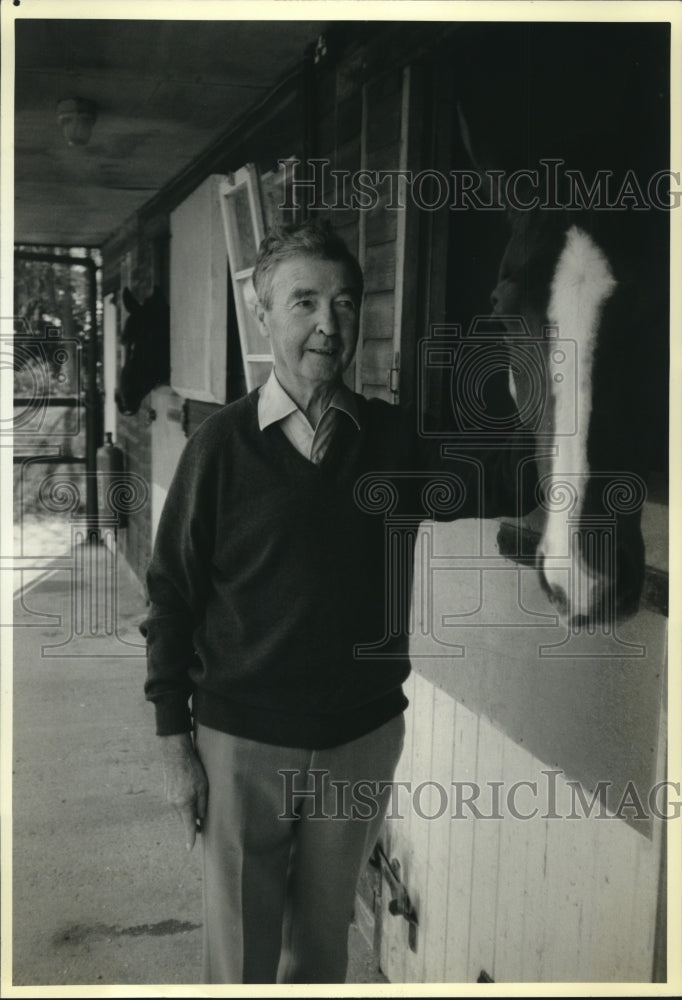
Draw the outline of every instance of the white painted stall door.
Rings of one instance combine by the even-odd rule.
[[[186,439],[181,422],[181,410],[184,399],[168,386],[162,386],[153,390],[151,396],[151,406],[157,415],[152,424],[152,478],[151,489],[152,521],[152,544],[155,537],[161,513],[177,463],[186,443]]]

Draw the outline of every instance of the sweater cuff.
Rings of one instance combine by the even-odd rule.
[[[168,696],[154,701],[156,720],[156,735],[161,736],[174,735],[192,731],[192,719],[187,700],[182,700]]]

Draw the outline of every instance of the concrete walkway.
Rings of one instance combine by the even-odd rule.
[[[138,582],[105,546],[76,545],[47,575],[32,580],[15,601],[14,658],[13,875],[13,986],[72,985],[192,984],[200,979],[201,921],[200,848],[187,855],[180,826],[162,799],[162,773],[154,735],[152,710],[142,696],[146,660],[137,627],[146,610]],[[350,983],[385,982],[361,933],[352,927]]]

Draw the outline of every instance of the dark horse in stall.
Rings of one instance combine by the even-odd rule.
[[[640,518],[651,474],[666,474],[669,295],[669,220],[664,197],[669,143],[668,56],[664,25],[567,25],[527,24],[502,27],[476,36],[463,54],[458,95],[462,141],[482,180],[480,194],[505,213],[511,230],[492,295],[493,312],[506,332],[520,409],[536,414],[540,512],[536,564],[543,588],[562,617],[576,628],[612,623],[635,613],[640,603],[646,565]],[[541,377],[528,369],[529,344],[542,348]]]
[[[121,334],[124,356],[115,399],[119,412],[128,416],[136,414],[144,397],[157,385],[169,383],[170,374],[170,328],[169,309],[160,290],[156,288],[151,296],[141,304],[126,287],[123,292],[123,302],[129,314]]]

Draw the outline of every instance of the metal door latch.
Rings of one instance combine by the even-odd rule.
[[[413,952],[417,952],[417,934],[418,920],[416,912],[411,902],[406,888],[400,878],[400,862],[396,859],[389,860],[381,845],[377,843],[369,862],[379,870],[388,884],[391,896],[388,906],[390,913],[395,916],[403,916],[408,922],[408,945]]]

